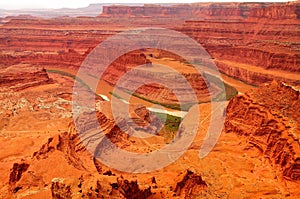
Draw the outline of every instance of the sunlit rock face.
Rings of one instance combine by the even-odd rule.
[[[228,133],[233,132],[247,139],[249,143],[260,151],[261,155],[270,160],[275,167],[279,166],[283,176],[292,180],[300,180],[299,168],[300,166],[299,162],[300,154],[299,139],[300,115],[299,113],[300,103],[299,99],[300,93],[289,86],[284,85],[280,83],[273,82],[243,95],[239,95],[232,99],[227,108],[227,116],[225,125],[225,129]]]

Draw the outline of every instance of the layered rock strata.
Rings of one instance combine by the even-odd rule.
[[[256,148],[265,158],[269,159],[274,166],[279,168],[283,176],[292,180],[300,180],[300,146],[299,142],[300,124],[299,118],[300,118],[299,110],[300,106],[300,92],[289,86],[279,83],[274,82],[242,95],[237,96],[231,100],[227,108],[227,116],[225,124],[225,131],[228,133],[233,132],[247,139],[249,144]]]
[[[0,74],[0,84],[2,88],[6,88],[11,89],[15,91],[23,90],[30,87],[46,84],[51,82],[50,78],[49,78],[47,73],[46,70],[40,67],[37,67],[26,64],[18,64],[20,65],[15,65],[8,67],[1,67]]]

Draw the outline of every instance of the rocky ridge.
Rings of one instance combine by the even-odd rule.
[[[274,167],[278,167],[282,173],[282,176],[292,180],[300,180],[300,167],[299,162],[300,156],[299,137],[300,129],[299,112],[294,110],[299,110],[300,106],[300,92],[284,84],[274,82],[264,86],[259,89],[251,91],[243,95],[239,95],[232,99],[227,108],[227,116],[225,124],[225,130],[227,133],[234,132],[248,140],[249,145],[257,149],[261,155],[270,160]]]
[[[45,69],[39,67],[35,67],[27,64],[18,64],[20,65],[15,65],[8,67],[2,67],[1,71],[0,72],[0,84],[3,89],[5,88],[10,89],[16,91],[23,90],[27,88],[36,86],[50,83],[51,81]]]

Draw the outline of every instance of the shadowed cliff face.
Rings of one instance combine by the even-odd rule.
[[[300,104],[300,92],[288,86],[286,86],[281,83],[274,82],[242,95],[239,95],[232,99],[227,108],[227,117],[225,125],[225,131],[228,133],[233,132],[247,139],[250,145],[258,149],[262,156],[266,157],[275,167],[279,166],[283,176],[292,180],[300,180],[300,175],[299,170],[300,166],[299,162],[300,154],[299,140],[300,126],[300,116],[299,112]]]
[[[175,192],[177,196],[181,196],[183,198],[192,198],[196,197],[207,188],[207,186],[206,182],[202,180],[201,176],[198,175],[188,170],[182,174],[177,178],[179,179],[176,183],[174,191]]]

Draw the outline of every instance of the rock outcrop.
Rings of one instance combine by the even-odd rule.
[[[62,179],[56,178],[52,180],[51,189],[52,198],[55,199],[65,199],[72,198],[71,186],[69,185],[64,184],[64,180]]]
[[[137,181],[129,181],[125,179],[125,180],[121,178],[117,180],[117,183],[111,184],[112,188],[118,190],[122,196],[127,199],[136,199],[143,198],[145,199],[152,195],[151,191],[151,187],[149,187],[143,190],[140,189]]]
[[[15,163],[13,166],[12,170],[11,170],[9,182],[12,184],[15,183],[20,180],[20,179],[22,175],[22,173],[26,172],[29,166],[29,164],[25,163]]]
[[[202,192],[204,191],[207,186],[206,182],[202,180],[202,177],[196,174],[195,174],[191,171],[188,170],[179,176],[179,180],[174,187],[174,191],[176,194],[176,196],[181,196],[179,197],[187,199],[190,198],[194,198]]]
[[[16,184],[21,178],[23,173],[27,171],[30,165],[26,163],[22,162],[24,163],[14,163],[13,168],[12,167],[9,179],[9,184],[12,192],[15,193],[23,187],[19,186],[16,186]]]
[[[142,51],[136,50],[138,51],[133,51],[125,54],[116,59],[104,72],[102,79],[108,82],[108,83],[112,85],[116,85],[116,84],[120,78],[121,77],[134,67],[142,65],[151,65],[151,62]]]
[[[38,160],[43,159],[47,159],[49,155],[50,154],[55,151],[59,151],[65,154],[65,159],[66,157],[67,162],[75,168],[81,170],[85,169],[84,165],[79,158],[76,153],[76,152],[81,150],[83,147],[79,144],[81,144],[80,140],[76,134],[72,134],[66,132],[59,135],[54,136],[48,139],[48,142],[41,147],[39,151],[34,152],[33,157],[33,158]]]
[[[104,188],[101,184],[99,180],[91,179],[89,178],[92,176],[82,176],[77,179],[76,180],[76,185],[78,186],[74,186],[74,183],[72,183],[67,180],[60,178],[56,178],[52,179],[51,186],[51,192],[52,198],[57,199],[67,199],[76,197],[85,198],[83,197],[92,198],[106,198],[110,196],[104,192],[108,192]]]
[[[39,67],[35,67],[27,64],[22,64],[18,65],[14,65],[9,67],[1,67],[0,74],[0,85],[2,88],[6,88],[11,89],[15,91],[23,90],[30,87],[46,84],[51,82],[45,69]]]
[[[273,82],[272,84],[268,84],[245,94],[237,96],[230,101],[227,110],[227,115],[225,125],[225,131],[228,133],[233,132],[247,139],[250,145],[254,147],[276,167],[278,166],[281,171],[283,176],[291,180],[300,180],[300,146],[299,142],[300,124],[299,118],[300,118],[299,110],[300,106],[300,92],[287,85],[280,83]]]

